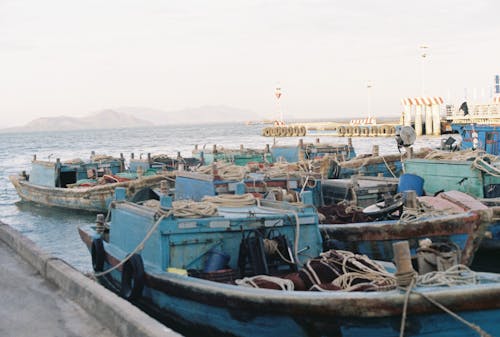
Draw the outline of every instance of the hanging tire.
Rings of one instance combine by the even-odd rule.
[[[121,284],[120,295],[124,298],[130,301],[136,300],[141,297],[144,287],[144,268],[142,258],[139,254],[133,254],[129,260],[127,260],[123,266]]]
[[[274,127],[270,128],[270,131],[271,137],[276,137],[277,135],[278,129],[277,127]]]
[[[279,127],[278,130],[278,135],[276,136],[282,137],[286,136],[286,127]]]
[[[264,130],[264,136],[266,137],[270,137],[271,135],[271,129],[270,127],[266,127]]]
[[[101,238],[96,238],[92,240],[91,250],[91,254],[93,270],[96,272],[102,272],[104,268],[105,256],[105,252],[102,240]]]
[[[291,137],[293,136],[294,128],[292,126],[288,126],[287,128],[286,126],[286,135],[287,137]]]
[[[303,137],[304,136],[306,135],[306,130],[305,125],[304,127],[303,125],[299,127],[299,136]]]
[[[368,127],[361,127],[361,136],[366,137],[370,136],[369,135],[369,131],[370,131]]]
[[[300,130],[299,126],[294,126],[293,129],[293,136],[295,137],[299,136]]]
[[[354,126],[356,127],[353,127],[352,134],[354,136],[360,136],[361,130],[362,129],[358,126]]]
[[[374,136],[374,137],[378,136],[378,127],[376,126],[371,126],[369,130],[369,132],[370,136]]]
[[[340,126],[338,129],[338,135],[343,137],[344,136],[346,135],[346,127],[344,126]]]
[[[382,125],[379,130],[379,134],[383,136],[388,136],[389,134],[389,127],[386,125]]]
[[[346,129],[346,133],[344,134],[348,137],[351,137],[353,134],[353,127],[351,126],[347,126]]]
[[[395,136],[396,134],[396,130],[395,126],[391,126],[389,129],[388,133],[392,136]]]

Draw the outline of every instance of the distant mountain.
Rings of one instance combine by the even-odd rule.
[[[188,124],[222,123],[225,122],[240,122],[252,120],[261,120],[266,117],[261,114],[256,114],[248,110],[241,109],[220,105],[222,106],[205,106],[169,111],[140,107],[124,107],[104,110],[81,117],[70,117],[66,116],[52,117],[44,117],[36,119],[20,127],[1,129],[0,132],[52,131],[117,128],[142,127],[157,125]]]
[[[113,109],[117,111],[138,116],[155,124],[160,125],[179,124],[208,123],[235,122],[263,119],[265,117],[257,115],[252,111],[231,107],[221,105],[215,106],[207,106],[168,111],[147,108],[135,107],[125,107]]]
[[[63,116],[57,117],[44,117],[36,119],[20,127],[5,129],[0,131],[7,132],[30,131],[55,131],[93,129],[126,128],[152,126],[154,123],[141,119],[129,114],[108,109],[109,110],[103,110],[80,118]]]

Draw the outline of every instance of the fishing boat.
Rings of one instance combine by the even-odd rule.
[[[490,206],[499,206],[500,188],[500,162],[496,156],[486,153],[479,149],[475,150],[470,149],[466,150],[451,152],[441,151],[435,151],[431,153],[425,158],[407,160],[404,165],[407,173],[414,174],[420,176],[424,181],[423,187],[426,193],[430,195],[443,191],[457,190],[466,193],[479,199],[484,203]],[[500,222],[496,219],[494,219],[487,231],[481,245],[483,248],[500,249]]]
[[[417,260],[417,252],[425,245],[432,245],[442,252],[448,257],[454,253],[461,264],[470,265],[485,233],[486,229],[491,223],[493,216],[498,212],[496,208],[490,208],[467,194],[457,191],[442,192],[436,196],[419,196],[410,204],[401,194],[392,195],[381,201],[366,207],[359,207],[351,203],[341,204],[333,204],[319,208],[319,212],[325,216],[323,223],[319,226],[324,238],[325,247],[330,248],[347,250],[366,255],[371,258],[387,261],[392,261],[394,257],[391,248],[393,243],[402,240],[407,240],[410,245],[413,260]]]
[[[400,336],[400,331],[412,336],[444,335],[469,336],[475,333],[452,315],[457,314],[482,333],[498,331],[500,327],[500,275],[477,273],[458,267],[454,275],[475,281],[445,286],[436,286],[417,277],[416,287],[409,286],[407,292],[396,289],[397,284],[403,284],[401,275],[396,276],[394,268],[345,251],[322,251],[322,241],[318,226],[318,217],[309,191],[304,193],[301,204],[266,201],[249,203],[245,194],[230,198],[231,206],[202,204],[191,202],[177,204],[164,194],[159,195],[159,200],[132,203],[125,200],[125,189],[116,189],[109,223],[100,215],[95,225],[81,226],[78,233],[91,252],[95,276],[105,285],[166,323],[186,328],[193,334],[246,336]],[[245,205],[234,205],[235,198],[245,199]],[[449,308],[453,313],[443,311],[432,303]]]
[[[192,152],[193,157],[200,160],[203,165],[207,165],[219,161],[232,163],[236,165],[243,166],[250,162],[272,162],[271,154],[267,145],[265,149],[254,149],[246,148],[241,144],[239,149],[235,149],[225,148],[222,146],[213,145],[211,149],[200,148],[196,145]]]
[[[36,155],[32,162],[31,171],[28,175],[24,170],[20,175],[8,176],[22,200],[32,202],[43,205],[94,212],[105,212],[113,198],[115,187],[126,187],[127,195],[130,199],[136,192],[147,187],[151,188],[160,186],[160,182],[166,180],[165,176],[154,173],[149,175],[141,170],[137,172],[124,172],[124,161],[122,157],[118,159],[107,156],[92,156],[90,161],[86,162],[80,159],[71,160],[66,162],[37,160]]]
[[[289,202],[300,201],[300,193],[304,191],[313,191],[314,204],[318,206],[322,204],[321,193],[321,177],[327,174],[330,163],[328,157],[324,160],[317,158],[317,160],[294,163],[279,162],[270,164],[262,163],[249,163],[244,166],[240,166],[224,162],[216,162],[210,165],[202,166],[191,172],[187,171],[176,172],[175,187],[175,200],[182,200],[186,199],[200,201],[206,196],[215,196],[221,194],[250,193],[257,197]],[[238,191],[239,186],[242,190]]]

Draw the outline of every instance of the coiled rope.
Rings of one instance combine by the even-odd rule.
[[[284,279],[279,277],[275,277],[266,275],[258,275],[251,277],[246,277],[242,279],[236,279],[235,284],[239,286],[243,286],[256,288],[260,288],[257,282],[260,281],[266,281],[277,285],[284,291],[294,291],[294,285],[292,281],[288,279]]]
[[[247,167],[243,166],[238,166],[230,163],[222,162],[216,162],[211,165],[202,166],[198,167],[195,171],[201,173],[210,175],[214,175],[214,168],[217,172],[215,174],[224,180],[240,180],[244,179],[248,171]]]
[[[257,203],[255,198],[252,194],[249,193],[240,195],[236,194],[222,194],[215,196],[206,196],[202,198],[202,201],[211,203],[218,206],[233,207],[241,207],[253,205]]]

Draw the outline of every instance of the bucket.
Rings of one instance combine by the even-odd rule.
[[[416,192],[417,196],[421,196],[424,194],[423,191],[424,179],[417,175],[407,173],[400,175],[397,192],[403,192],[411,190],[413,190]]]
[[[223,269],[225,268],[230,259],[230,256],[222,251],[212,248],[207,253],[207,257],[204,268],[204,272],[212,272]]]

